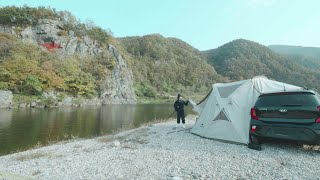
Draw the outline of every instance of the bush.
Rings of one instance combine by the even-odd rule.
[[[11,54],[10,50],[14,47],[16,38],[5,33],[0,33],[0,60],[3,59]]]
[[[82,71],[80,61],[79,59],[70,57],[70,58],[66,59],[62,61],[55,61],[55,65],[54,65],[57,70],[58,75],[64,78],[64,86],[61,88],[65,91],[75,96],[82,96],[91,97],[96,94],[96,91],[95,80],[92,75],[92,74]]]
[[[156,93],[156,89],[155,91],[154,87],[151,86],[146,84],[139,84],[135,85],[135,94],[138,96],[143,96],[153,98],[155,98],[157,94]]]
[[[67,31],[63,30],[59,30],[61,31],[58,31],[57,35],[60,36],[67,36],[68,35]]]
[[[67,96],[67,94],[63,93],[58,93],[57,96],[57,100],[58,102],[62,102]]]
[[[38,76],[34,75],[28,75],[26,79],[25,79],[23,84],[21,88],[24,93],[24,94],[35,95],[41,95],[43,91],[42,85],[43,86],[41,81]]]
[[[76,98],[72,100],[72,104],[79,106],[83,103],[84,100],[81,98]]]
[[[46,107],[55,106],[56,102],[54,98],[51,96],[47,96],[49,97],[41,97],[40,105],[41,103],[41,105]]]
[[[111,37],[106,31],[99,27],[93,27],[89,29],[88,29],[86,34],[91,38],[97,40],[97,42],[101,45],[106,45]]]
[[[63,79],[59,76],[52,70],[51,71],[43,69],[40,62],[36,60],[30,60],[24,55],[19,53],[15,53],[14,55],[8,58],[1,63],[0,64],[0,70],[2,70],[0,73],[1,74],[0,81],[7,84],[9,89],[16,93],[23,93],[33,95],[37,95],[41,94],[43,90],[59,88],[63,85]]]
[[[21,94],[14,94],[13,96],[13,100],[15,104],[25,103],[30,104],[38,99],[38,96],[23,95]]]
[[[52,9],[41,7],[36,8],[24,6],[24,7],[7,6],[5,7],[0,8],[0,24],[22,26],[33,25],[37,23],[39,19],[49,19],[60,18],[60,16]]]
[[[8,90],[8,86],[9,87],[7,83],[5,82],[1,82],[0,80],[0,90]]]

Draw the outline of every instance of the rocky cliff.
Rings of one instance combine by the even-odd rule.
[[[133,76],[131,71],[128,67],[126,61],[116,47],[112,44],[102,45],[95,40],[86,35],[80,37],[75,35],[73,31],[65,29],[64,21],[51,19],[40,19],[37,24],[32,26],[20,27],[4,25],[0,25],[0,32],[8,33],[21,39],[23,43],[29,43],[39,45],[43,50],[55,53],[62,57],[76,55],[82,57],[93,56],[97,56],[103,53],[114,58],[116,63],[111,73],[109,73],[102,84],[101,95],[99,98],[99,102],[103,104],[136,104],[136,97],[133,88]]]
[[[128,70],[127,64],[119,52],[113,45],[109,45],[109,52],[112,56],[116,58],[116,65],[109,78],[107,78],[105,84],[104,82],[104,86],[101,97],[103,105],[104,104],[108,104],[108,102],[115,102],[123,104],[135,104],[137,100],[134,92],[132,84],[133,78],[132,72]]]
[[[9,26],[5,25],[0,25],[0,32],[3,32],[11,34],[19,38],[21,38],[24,43],[29,43],[36,44],[42,47],[47,50],[51,51],[55,51],[57,53],[61,55],[73,55],[75,54],[85,56],[90,55],[97,55],[107,49],[98,46],[97,41],[93,40],[87,36],[77,37],[75,36],[73,31],[64,31],[64,22],[59,20],[45,19],[40,19],[37,25],[24,27]]]

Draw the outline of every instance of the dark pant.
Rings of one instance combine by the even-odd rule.
[[[177,122],[179,125],[180,121],[180,117],[182,120],[183,125],[185,122],[185,116],[184,111],[178,111],[177,114]]]

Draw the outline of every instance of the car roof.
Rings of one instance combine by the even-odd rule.
[[[259,96],[259,97],[264,96],[275,95],[279,95],[294,94],[310,94],[315,95],[316,93],[311,90],[296,90],[292,91],[282,91],[278,92],[264,93]]]

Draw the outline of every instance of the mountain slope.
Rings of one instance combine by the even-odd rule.
[[[308,68],[317,69],[319,69],[320,67],[320,48],[314,47],[305,47],[297,46],[279,45],[270,45],[269,48],[275,52],[287,56],[291,59],[295,61],[295,62],[304,66]]]
[[[34,96],[38,99],[49,92],[54,92],[63,96],[70,96],[78,98],[92,98],[97,99],[97,103],[109,104],[136,103],[136,99],[133,88],[132,73],[128,67],[125,59],[122,57],[123,53],[118,50],[116,39],[108,32],[92,24],[89,25],[76,21],[74,16],[70,13],[65,11],[61,12],[46,8],[18,7],[0,7],[0,89],[12,91],[15,95]],[[59,99],[54,96],[53,99]]]
[[[238,80],[251,78],[257,75],[265,75],[276,80],[310,88],[313,88],[319,91],[320,90],[320,86],[318,82],[320,75],[318,71],[304,67],[301,65],[294,62],[290,59],[272,51],[267,47],[251,41],[240,39],[228,43],[216,49],[203,52],[206,57],[208,62],[214,66],[218,73],[219,73],[231,80]]]
[[[320,59],[320,48],[318,47],[308,47],[298,46],[280,45],[269,45],[268,47],[274,51],[280,54],[291,55],[298,55],[305,56],[313,58],[317,58]]]
[[[201,54],[202,53],[181,40],[174,38],[164,38],[163,36],[156,34],[148,35],[141,37],[127,37],[118,39],[127,51],[132,57],[131,65],[135,79],[136,94],[142,96],[148,95],[148,91],[152,91],[153,89],[159,92],[183,92],[187,91],[192,92],[198,92],[202,89],[208,89],[204,87],[211,87],[212,83],[222,81],[222,77],[216,73],[213,67],[206,63]]]

